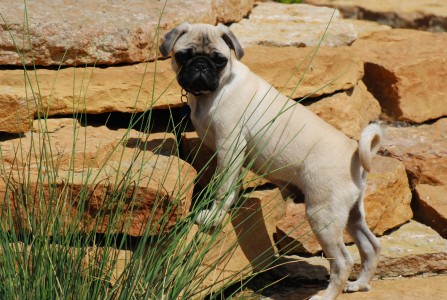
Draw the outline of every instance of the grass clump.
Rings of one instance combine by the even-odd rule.
[[[82,113],[88,105],[86,96],[92,73],[87,72],[87,68],[76,68],[73,75],[73,117],[65,120],[65,125],[55,130],[62,130],[69,141],[62,148],[54,133],[54,119],[49,118],[48,98],[43,99],[36,65],[26,65],[19,46],[15,45],[23,60],[23,71],[29,114],[34,116],[32,130],[0,143],[1,173],[0,191],[1,199],[0,230],[0,295],[6,299],[171,299],[218,298],[221,289],[270,264],[271,253],[261,258],[253,265],[241,266],[239,272],[224,274],[223,269],[230,261],[239,242],[234,236],[242,240],[249,237],[254,225],[264,221],[259,219],[247,225],[247,220],[235,226],[238,233],[197,226],[194,222],[199,212],[211,204],[223,180],[214,180],[197,194],[199,201],[191,202],[195,179],[202,176],[202,170],[196,171],[178,158],[178,141],[174,139],[171,156],[157,155],[157,148],[148,148],[153,114],[152,106],[159,100],[153,94],[145,114],[132,114],[128,128],[118,132],[120,139],[109,145],[106,136],[92,140],[91,135],[95,129],[88,125],[88,115]],[[179,137],[186,123],[176,123],[172,114],[166,123],[171,125],[168,131]],[[231,215],[224,221],[223,228],[233,228]],[[81,87],[75,85],[75,76],[82,77]],[[220,179],[226,178],[228,170],[222,170]],[[32,42],[28,36],[29,50],[32,54]],[[254,211],[244,216],[253,219]],[[230,188],[240,190],[240,183]],[[95,151],[91,150],[92,143],[96,145]],[[166,147],[163,141],[158,147]],[[11,33],[12,42],[17,40]]]

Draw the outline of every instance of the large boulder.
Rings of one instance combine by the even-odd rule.
[[[447,65],[445,61],[447,54],[447,33],[433,33],[404,29],[396,29],[375,32],[367,37],[359,39],[353,43],[352,48],[356,54],[365,62],[365,75],[363,79],[369,90],[380,103],[385,114],[389,119],[414,123],[420,123],[447,115],[447,87],[441,74],[447,74]]]
[[[122,0],[110,2],[106,1],[95,2],[84,0],[74,2],[65,0],[56,2],[48,0],[26,2],[26,24],[23,18],[25,11],[24,3],[11,0],[5,0],[0,3],[2,15],[0,30],[0,65],[16,65],[63,66],[107,65],[129,63],[137,63],[155,59],[158,51],[158,43],[166,32],[186,20],[191,23],[199,23],[236,22],[249,13],[252,8],[254,0],[237,1],[233,0],[198,0],[193,2],[184,0],[171,1],[139,0],[130,2]]]
[[[190,165],[174,156],[157,154],[151,151],[169,151],[175,155],[175,144],[173,136],[166,135],[160,142],[160,136],[153,137],[133,130],[111,130],[105,127],[81,126],[76,119],[35,120],[35,132],[30,132],[20,137],[0,142],[3,162],[0,191],[2,219],[8,228],[9,213],[12,217],[12,226],[20,230],[35,230],[40,227],[39,223],[48,224],[51,234],[51,219],[58,219],[54,222],[62,231],[76,228],[81,231],[104,233],[126,233],[132,236],[140,236],[147,230],[152,234],[166,231],[189,213],[196,172]],[[160,222],[164,215],[170,216],[165,223]]]
[[[396,0],[380,0],[376,1],[362,0],[304,0],[303,2],[315,5],[329,6],[338,9],[344,17],[348,18],[363,19],[379,22],[393,27],[422,29],[432,31],[447,31],[447,3],[442,0],[406,0],[404,6],[402,1]]]
[[[447,180],[447,119],[443,118],[432,124],[409,127],[387,127],[385,134],[385,139],[383,145],[385,153],[402,161],[405,166],[415,190],[414,212],[417,218],[426,224],[431,226],[439,232],[442,236],[447,237],[447,200],[446,196]]]

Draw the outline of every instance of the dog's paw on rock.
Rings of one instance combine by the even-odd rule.
[[[344,292],[349,293],[351,293],[361,291],[369,291],[370,289],[370,285],[367,283],[363,283],[356,281],[352,281],[354,282],[349,282],[347,283],[345,289],[344,287]]]
[[[199,225],[211,226],[215,227],[221,224],[222,223],[225,216],[225,212],[218,211],[213,209],[211,210],[202,210],[198,215],[196,219],[196,223]]]

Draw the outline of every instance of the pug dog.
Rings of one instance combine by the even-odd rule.
[[[205,145],[217,152],[217,177],[224,177],[217,196],[211,208],[200,213],[196,222],[217,226],[238,197],[238,193],[234,187],[240,179],[241,169],[245,164],[278,186],[293,190],[301,190],[305,197],[306,213],[311,226],[330,263],[330,283],[322,295],[315,295],[311,299],[335,299],[343,290],[349,292],[370,290],[369,284],[375,272],[381,245],[366,224],[363,203],[366,176],[371,167],[372,156],[379,150],[382,135],[380,127],[372,123],[364,129],[358,142],[349,138],[299,103],[281,94],[267,82],[253,73],[240,60],[245,53],[235,35],[224,25],[191,24],[183,23],[165,35],[159,49],[163,57],[172,53],[172,68],[176,73],[178,83],[189,95],[190,116],[195,129]],[[343,242],[343,232],[346,227],[359,249],[362,265],[357,281],[347,282],[354,262]]]

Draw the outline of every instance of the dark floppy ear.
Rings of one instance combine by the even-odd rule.
[[[163,40],[159,48],[159,49],[161,53],[165,58],[171,52],[177,40],[184,34],[189,30],[189,23],[185,22],[184,22],[167,33],[163,38]]]
[[[244,53],[244,51],[241,46],[236,37],[233,33],[228,27],[224,25],[219,23],[217,26],[222,33],[222,37],[226,43],[230,48],[231,49],[233,49],[235,53],[238,60],[239,60],[243,57]]]

